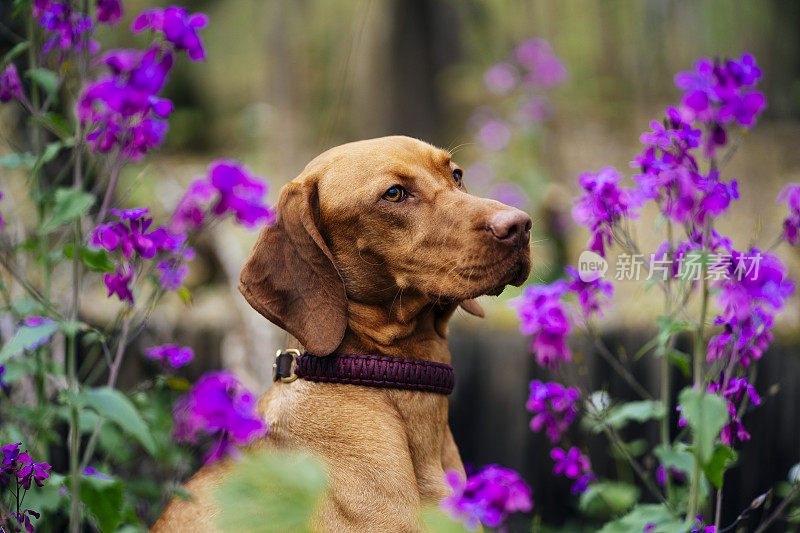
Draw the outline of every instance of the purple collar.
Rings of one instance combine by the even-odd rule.
[[[287,383],[299,378],[310,381],[359,385],[373,387],[424,391],[447,395],[452,392],[455,380],[453,367],[449,364],[413,359],[375,355],[345,354],[334,354],[323,357],[318,357],[292,349],[278,351],[273,369],[273,380]]]

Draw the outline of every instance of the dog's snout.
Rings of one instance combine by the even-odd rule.
[[[504,243],[513,244],[521,244],[529,239],[529,235],[532,224],[531,218],[525,213],[517,209],[505,209],[497,212],[490,218],[487,229],[494,238]]]

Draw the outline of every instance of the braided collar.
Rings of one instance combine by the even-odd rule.
[[[273,368],[273,380],[288,383],[298,378],[318,382],[349,384],[381,388],[416,390],[448,395],[452,392],[455,380],[454,369],[450,364],[413,359],[376,355],[348,354],[334,354],[323,357],[318,357],[295,350],[279,350]]]

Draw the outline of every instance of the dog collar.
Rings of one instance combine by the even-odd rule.
[[[278,350],[273,368],[273,380],[288,383],[300,378],[310,381],[359,385],[373,387],[424,391],[447,395],[452,392],[455,380],[454,369],[450,364],[413,359],[375,355],[349,354],[334,354],[323,357],[314,356],[295,349]]]

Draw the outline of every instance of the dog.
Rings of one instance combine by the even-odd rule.
[[[460,168],[452,160],[449,152],[404,135],[347,143],[324,152],[309,163],[300,175],[282,188],[277,206],[277,222],[262,230],[242,270],[239,289],[254,309],[295,337],[308,354],[323,358],[332,354],[369,354],[450,364],[447,340],[449,319],[459,306],[474,315],[484,316],[474,297],[500,294],[507,285],[521,286],[530,273],[530,216],[517,209],[467,193]],[[258,446],[307,451],[320,458],[328,470],[330,487],[311,524],[317,532],[420,531],[419,512],[422,505],[438,503],[450,493],[443,476],[446,470],[465,472],[448,423],[448,401],[445,394],[298,379],[285,384],[280,380],[259,399],[258,409],[269,425],[269,433]],[[192,500],[174,498],[152,531],[212,531],[217,512],[210,494],[230,470],[229,459],[202,468],[185,484]]]

